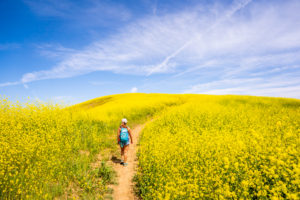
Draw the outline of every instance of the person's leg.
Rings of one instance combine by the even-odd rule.
[[[123,148],[120,144],[121,152],[121,162],[124,161],[124,145]]]
[[[124,162],[125,163],[127,163],[127,155],[129,147],[129,145],[125,145],[123,148]]]

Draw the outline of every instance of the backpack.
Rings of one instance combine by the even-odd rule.
[[[120,141],[124,143],[124,142],[128,142],[129,140],[129,133],[127,128],[125,128],[121,127],[120,136]]]

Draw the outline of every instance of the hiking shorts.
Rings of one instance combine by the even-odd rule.
[[[124,142],[122,142],[120,141],[119,143],[122,149],[124,146],[131,144],[130,143],[129,139],[128,141]]]

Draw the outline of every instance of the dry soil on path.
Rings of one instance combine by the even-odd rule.
[[[118,162],[120,158],[120,154],[118,154],[118,159],[114,158],[111,159],[115,161],[112,164],[117,174],[117,185],[113,185],[112,187],[113,191],[113,199],[116,200],[136,200],[138,199],[135,195],[133,188],[134,188],[133,178],[135,174],[137,167],[137,158],[136,154],[138,149],[137,143],[139,138],[139,134],[146,124],[147,123],[139,125],[132,129],[133,144],[130,144],[129,147],[127,160],[128,166],[124,166],[122,165]]]

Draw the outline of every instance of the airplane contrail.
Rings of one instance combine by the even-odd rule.
[[[171,54],[166,57],[162,62],[150,70],[147,75],[148,76],[157,71],[165,67],[167,67],[169,60],[175,57],[188,46],[193,42],[198,39],[204,34],[202,33],[196,37],[189,40],[180,47],[175,51]],[[223,22],[227,20],[238,11],[248,5],[252,0],[243,0],[245,1],[240,1],[237,6],[234,7],[225,14],[225,16],[224,16],[218,20],[203,33],[205,33],[210,31]]]

